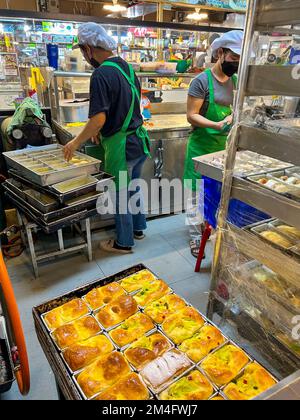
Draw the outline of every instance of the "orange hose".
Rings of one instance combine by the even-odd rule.
[[[29,365],[27,353],[26,344],[21,321],[18,308],[13,289],[8,273],[3,257],[2,251],[0,249],[0,284],[2,288],[4,296],[4,300],[7,306],[8,312],[12,327],[13,331],[13,335],[15,339],[19,355],[20,365],[20,369],[15,373],[17,381],[20,391],[22,395],[27,395],[30,389],[30,378]]]

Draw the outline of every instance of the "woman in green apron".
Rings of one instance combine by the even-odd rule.
[[[226,148],[226,144],[228,132],[232,123],[232,116],[233,94],[237,80],[236,75],[238,68],[242,45],[243,35],[243,31],[230,31],[212,43],[212,49],[213,57],[218,60],[212,68],[207,70],[192,81],[189,91],[187,110],[187,118],[193,127],[193,131],[188,141],[185,163],[184,178],[185,186],[192,190],[192,201],[196,201],[199,191],[201,175],[195,170],[193,158],[212,153],[221,151]],[[197,257],[199,250],[200,237],[201,233],[198,231],[194,241],[190,242],[192,254]]]
[[[70,160],[76,150],[90,138],[94,138],[99,146],[98,155],[100,154],[104,169],[108,173],[114,176],[116,196],[113,201],[117,235],[116,240],[112,239],[99,243],[102,249],[109,252],[127,253],[131,252],[134,245],[134,239],[143,239],[146,226],[146,220],[142,204],[142,196],[139,186],[135,184],[134,191],[130,192],[128,187],[131,180],[139,181],[144,162],[149,154],[149,138],[146,130],[143,126],[143,120],[140,108],[140,87],[132,66],[127,64],[122,58],[113,55],[112,51],[116,48],[115,42],[100,25],[89,23],[79,26],[78,36],[79,46],[86,60],[96,69],[91,78],[89,120],[81,133],[73,140],[65,146],[65,159]],[[134,194],[134,211],[128,203]]]

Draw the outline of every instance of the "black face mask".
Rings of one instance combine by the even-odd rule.
[[[222,70],[225,75],[229,77],[231,77],[236,73],[238,72],[239,68],[239,62],[230,62],[225,60],[222,64]]]

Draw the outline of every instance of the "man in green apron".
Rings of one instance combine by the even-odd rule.
[[[243,32],[235,30],[227,33],[214,41],[211,48],[213,57],[216,62],[214,66],[195,78],[191,84],[189,91],[187,107],[187,118],[193,127],[193,131],[188,141],[186,155],[184,176],[185,186],[191,188],[193,193],[193,200],[197,198],[199,182],[201,175],[195,170],[193,158],[204,155],[221,151],[226,148],[227,135],[232,123],[232,108],[234,96],[234,92],[237,82],[236,74],[238,69],[242,46],[243,36]],[[199,245],[199,241],[191,241],[191,250],[193,255],[197,257]]]
[[[131,180],[139,180],[144,162],[149,155],[149,138],[147,132],[143,126],[143,120],[140,107],[140,85],[132,67],[121,58],[113,55],[116,45],[114,39],[107,34],[103,27],[94,23],[88,23],[80,26],[78,32],[78,44],[85,58],[95,69],[91,79],[90,92],[90,105],[89,120],[81,133],[73,140],[65,146],[65,159],[70,160],[76,150],[89,139],[94,139],[101,149],[104,170],[115,177],[116,194],[115,215],[117,236],[116,240],[101,241],[100,247],[107,252],[130,253],[134,244],[134,239],[143,239],[146,226],[146,220],[142,204],[142,194],[138,185],[131,193],[128,188]],[[139,210],[133,212],[128,203],[133,196]]]

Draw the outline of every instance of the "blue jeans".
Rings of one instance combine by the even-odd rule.
[[[146,219],[143,208],[143,197],[139,185],[135,191],[124,190],[117,193],[116,202],[116,213],[115,217],[117,237],[116,242],[119,246],[126,247],[134,247],[134,231],[142,231],[147,228]],[[140,179],[143,166],[148,156],[144,155],[139,158],[128,162],[127,162],[129,177],[133,180]],[[131,214],[130,209],[128,206],[128,202],[133,195],[135,196],[134,201],[137,203],[140,210],[137,214]],[[126,214],[120,214],[120,196],[123,200],[125,194],[127,205],[127,210]]]

